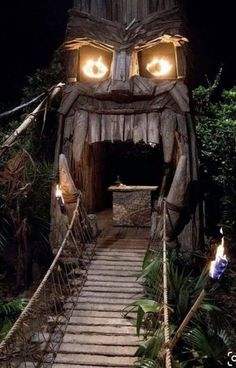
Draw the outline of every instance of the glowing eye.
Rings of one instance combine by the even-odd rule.
[[[102,62],[102,58],[100,55],[97,60],[91,59],[88,60],[82,68],[83,72],[87,77],[92,78],[99,79],[104,77],[108,71],[108,67]]]
[[[159,59],[154,57],[152,61],[146,65],[146,70],[153,75],[153,76],[158,77],[166,75],[171,71],[172,67],[172,66],[167,59],[161,58]]]

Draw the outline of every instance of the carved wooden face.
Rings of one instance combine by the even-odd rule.
[[[66,58],[69,62],[67,68],[68,82],[80,81],[87,82],[102,81],[111,77],[113,81],[127,81],[133,76],[137,75],[154,80],[183,78],[185,74],[185,64],[182,52],[182,45],[188,40],[180,35],[183,27],[181,16],[175,0],[162,1],[156,0],[135,0],[131,2],[126,0],[92,0],[88,1],[76,0],[74,9],[70,13],[65,46],[65,50],[69,51]]]
[[[64,135],[64,151],[67,155],[69,163],[77,176],[77,171],[81,171],[81,156],[83,148],[85,142],[91,145],[96,142],[111,141],[124,141],[142,142],[146,144],[161,144],[163,152],[165,166],[169,168],[166,172],[170,179],[163,178],[162,189],[162,195],[168,196],[169,192],[172,204],[181,209],[185,205],[187,188],[192,178],[196,176],[196,162],[190,161],[191,149],[189,142],[191,135],[186,117],[189,112],[189,105],[187,89],[183,81],[185,73],[185,59],[182,53],[182,45],[188,40],[180,35],[182,22],[177,9],[173,7],[173,0],[168,0],[169,7],[161,11],[146,15],[143,19],[135,20],[130,15],[126,20],[126,24],[108,17],[104,18],[99,17],[99,12],[105,10],[95,5],[94,16],[80,11],[85,9],[73,9],[67,31],[67,37],[64,48],[67,64],[66,68],[68,82],[59,112],[66,118],[65,125],[67,131]],[[185,180],[177,181],[180,171]],[[178,220],[174,219],[173,224],[175,229]],[[142,1],[143,6],[152,2]],[[68,148],[68,140],[71,140],[71,148]],[[119,7],[121,2],[114,1]],[[177,188],[178,193],[173,195]],[[185,158],[180,160],[181,155]]]
[[[69,24],[70,33],[75,36],[80,30],[85,37],[86,24],[89,36],[93,35],[94,39],[82,37],[74,39],[65,43],[67,62],[67,72],[68,82],[78,82],[77,87],[78,94],[70,107],[70,114],[88,115],[88,143],[94,143],[100,141],[122,141],[133,140],[135,144],[140,141],[146,143],[159,144],[161,133],[161,113],[165,108],[179,113],[189,111],[188,100],[183,82],[183,77],[179,74],[184,74],[184,63],[178,63],[181,45],[184,41],[184,37],[165,35],[153,39],[155,33],[144,42],[142,33],[146,32],[143,24],[139,22],[132,25],[129,30],[120,24],[114,24],[109,21],[86,18],[86,23],[82,16],[79,23],[77,18]],[[173,154],[174,146],[172,146],[168,153],[164,153],[165,162],[170,164]],[[180,96],[176,100],[176,91],[181,84]],[[59,111],[66,115],[67,103]],[[102,23],[106,30],[100,28],[98,22]],[[101,42],[102,36],[106,42]]]
[[[78,82],[77,89],[84,90],[76,96],[70,115],[82,110],[89,114],[88,121],[89,129],[88,140],[90,144],[99,141],[122,141],[131,140],[135,143],[141,141],[148,143],[159,144],[161,132],[160,121],[160,112],[167,108],[173,109],[177,112],[188,111],[188,99],[184,96],[176,102],[175,93],[178,80],[182,87],[182,94],[187,94],[182,82],[185,71],[185,65],[182,53],[182,44],[187,41],[183,36],[162,34],[171,29],[169,25],[169,11],[165,14],[155,13],[140,21],[132,21],[127,25],[105,19],[83,14],[73,9],[67,32],[67,40],[64,46],[67,64],[67,76],[68,82]],[[173,32],[180,27],[181,22],[176,20],[177,14],[172,10],[175,20]],[[165,158],[166,163],[170,162],[173,149]],[[93,113],[93,124],[89,117]],[[160,27],[160,23],[166,26]],[[64,113],[64,107],[60,111]]]

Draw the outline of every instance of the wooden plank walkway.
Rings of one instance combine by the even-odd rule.
[[[123,308],[132,301],[142,296],[142,288],[137,282],[134,274],[141,270],[142,262],[145,251],[147,247],[148,239],[125,239],[114,237],[101,237],[98,242],[98,247],[89,269],[88,273],[88,277],[67,327],[65,335],[53,365],[53,368],[75,368],[130,367],[134,366],[135,359],[134,354],[139,343],[136,333],[134,314],[129,315],[129,318],[123,318],[122,314]]]

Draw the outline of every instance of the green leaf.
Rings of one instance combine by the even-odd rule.
[[[140,336],[140,330],[142,326],[143,319],[145,314],[144,310],[139,306],[138,309],[137,314],[136,329],[137,335]]]
[[[14,300],[4,304],[0,304],[0,316],[5,317],[9,317],[12,315],[19,314],[24,309],[28,302],[26,299],[16,299]]]
[[[155,301],[147,299],[140,299],[131,303],[128,307],[133,307],[137,306],[138,307],[137,314],[136,329],[138,337],[140,334],[140,330],[142,326],[144,318],[147,313],[155,313],[159,312],[161,308],[159,304]]]
[[[140,307],[143,311],[144,313],[148,313],[150,312],[154,313],[159,312],[161,308],[160,304],[153,300],[145,299],[140,299],[135,301],[128,305],[131,306],[136,306]]]

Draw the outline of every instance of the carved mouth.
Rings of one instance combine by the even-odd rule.
[[[99,142],[123,142],[132,141],[136,143],[141,142],[148,144],[160,145],[162,147],[165,170],[160,187],[159,199],[155,210],[162,212],[162,200],[165,196],[169,205],[169,221],[167,225],[167,233],[170,239],[178,226],[182,210],[186,203],[187,190],[190,182],[190,148],[188,142],[189,135],[186,117],[182,110],[183,99],[178,105],[174,99],[174,90],[170,96],[170,86],[165,83],[159,84],[159,91],[155,90],[153,94],[144,96],[143,91],[139,97],[133,94],[132,101],[113,101],[110,93],[102,94],[100,90],[80,91],[79,84],[71,90],[71,95],[67,94],[67,98],[70,102],[70,109],[65,112],[66,99],[59,112],[66,114],[64,136],[64,152],[68,159],[77,187],[81,188],[81,181],[84,181],[82,187],[88,187],[93,179],[91,172],[91,157],[82,157],[83,147]],[[86,164],[90,169],[90,173],[86,174]],[[168,89],[168,93],[163,92],[163,86]],[[87,174],[86,180],[80,178]],[[73,103],[69,100],[72,94]],[[159,231],[162,226],[159,222]],[[174,89],[172,82],[172,90]]]

